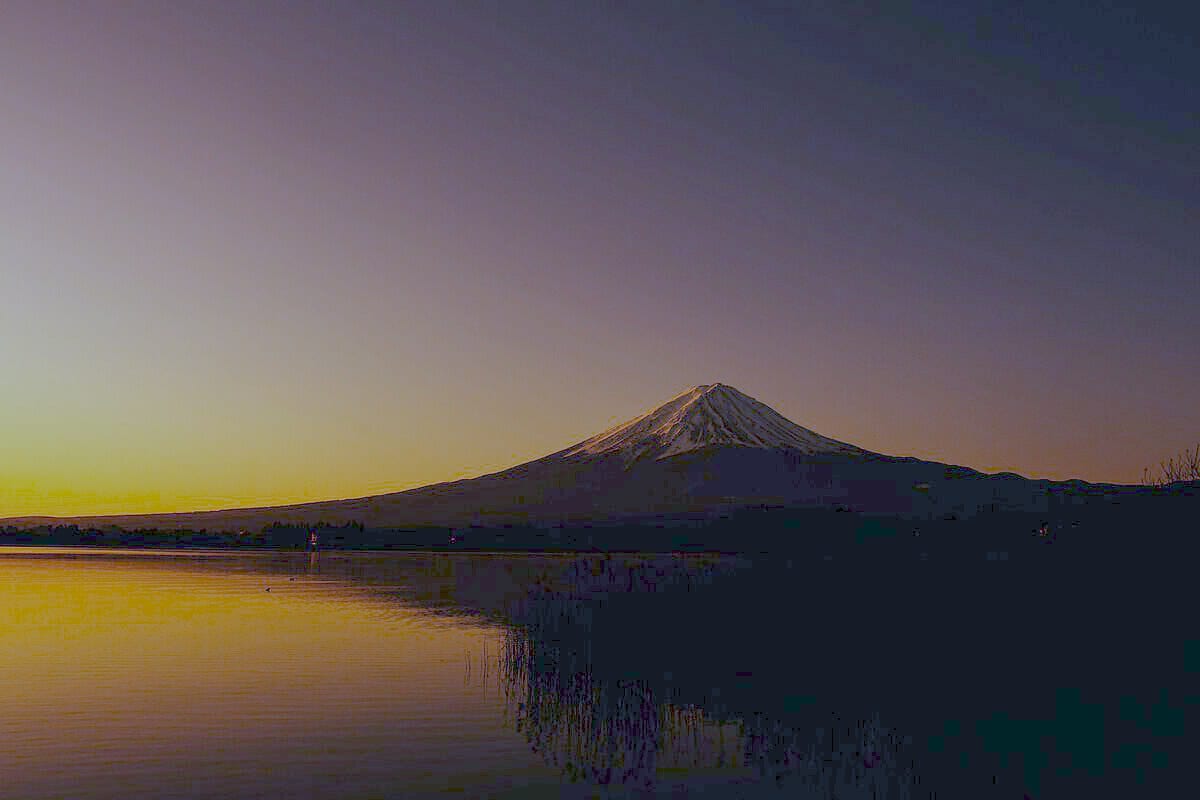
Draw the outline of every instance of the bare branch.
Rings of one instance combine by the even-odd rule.
[[[1200,480],[1200,442],[1190,450],[1185,449],[1178,457],[1173,457],[1165,461],[1161,461],[1156,469],[1144,468],[1143,473],[1143,483],[1151,487],[1160,488],[1170,483]]]

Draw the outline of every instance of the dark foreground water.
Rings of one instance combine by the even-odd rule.
[[[0,798],[324,798],[657,796],[946,799],[1193,796],[1200,700],[1200,641],[1187,559],[1058,541],[1052,548],[1025,537],[950,546],[916,537],[879,544],[860,541],[771,557],[623,557],[382,553],[184,553],[0,548]]]

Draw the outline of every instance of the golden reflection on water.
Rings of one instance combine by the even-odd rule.
[[[11,797],[242,796],[345,796],[360,793],[435,790],[463,780],[527,773],[531,779],[551,775],[516,735],[506,734],[494,699],[462,682],[464,655],[480,650],[496,630],[468,620],[436,616],[380,595],[379,589],[321,577],[317,560],[304,559],[292,572],[258,569],[253,554],[221,559],[190,555],[88,556],[22,552],[0,550],[0,736],[0,784]]]
[[[524,640],[487,616],[532,591],[542,616],[572,604],[561,591],[582,586],[576,558],[403,554],[98,551],[0,548],[0,743],[0,797],[51,798],[419,797],[453,792],[470,797],[592,797],[599,783],[675,783],[687,773],[740,782],[751,778],[742,756],[748,740],[738,725],[713,723],[697,708],[637,700],[632,690],[609,686],[602,697],[587,674],[561,685],[520,667],[533,652],[513,647]],[[612,589],[593,563],[589,574],[600,589]]]

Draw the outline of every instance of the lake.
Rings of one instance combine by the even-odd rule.
[[[952,547],[913,538],[884,546],[862,541],[775,557],[223,552],[0,548],[0,798],[167,798],[640,797],[645,796],[887,798],[1155,797],[1188,785],[1200,689],[1200,649],[1185,566],[1168,564],[1154,572],[1128,553],[1082,554],[1025,540]]]

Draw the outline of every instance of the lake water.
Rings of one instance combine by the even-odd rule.
[[[314,798],[683,796],[889,798],[1157,797],[1184,785],[1194,758],[1200,653],[1190,590],[1167,570],[1156,580],[1131,582],[1128,571],[1064,580],[1068,555],[1032,547],[944,554],[929,542],[870,555],[852,548],[775,558],[617,557],[387,553],[195,553],[0,548],[0,798]]]

